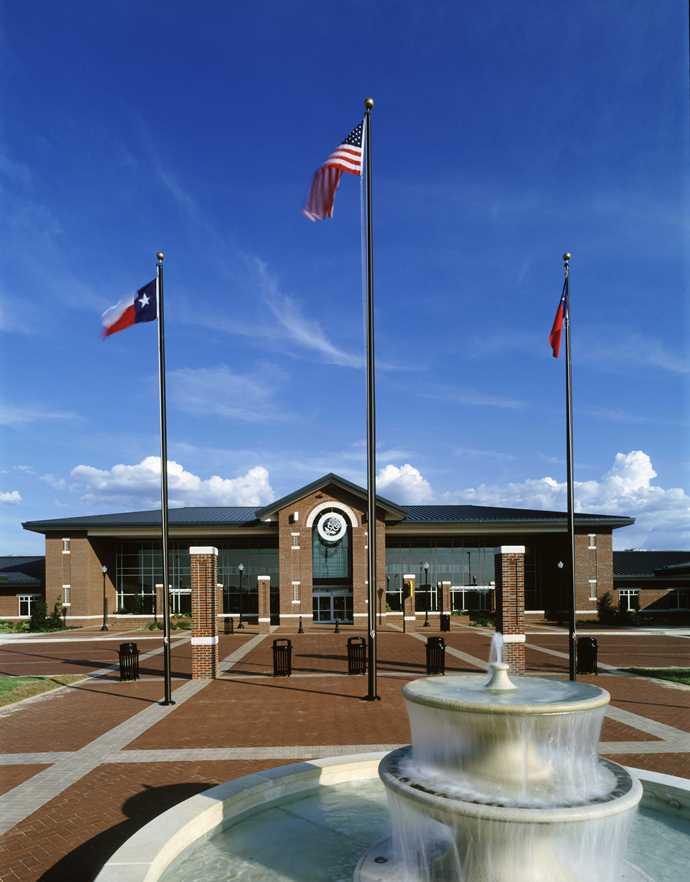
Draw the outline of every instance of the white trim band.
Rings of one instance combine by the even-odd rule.
[[[269,623],[269,625],[271,621],[270,617],[266,618],[262,617],[259,617],[258,620],[259,623]]]
[[[501,554],[525,554],[525,545],[505,546],[500,546],[499,550]]]
[[[189,548],[189,555],[209,555],[218,556],[218,550],[216,547],[206,546],[195,546]]]
[[[503,643],[526,643],[526,638],[525,634],[503,634]]]
[[[219,639],[217,635],[215,636],[192,636],[191,641],[191,646],[213,646],[218,644]]]
[[[257,576],[257,581],[269,581],[270,583],[270,576],[264,575],[259,575],[261,576]]]

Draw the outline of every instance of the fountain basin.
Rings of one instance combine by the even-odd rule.
[[[175,878],[176,867],[203,864],[209,848],[216,851],[206,875],[200,867],[196,876],[178,875],[180,879],[202,878],[215,882],[220,878],[241,878],[251,882],[282,882],[285,878],[307,882],[341,878],[327,862],[329,850],[324,847],[325,830],[318,844],[320,857],[318,866],[300,875],[299,860],[315,837],[313,820],[305,819],[301,828],[294,826],[282,833],[277,827],[272,812],[279,811],[287,827],[290,805],[316,804],[323,794],[342,794],[342,810],[349,823],[360,822],[369,832],[369,840],[360,845],[361,836],[352,839],[350,873],[366,849],[390,833],[383,785],[378,780],[378,766],[385,753],[378,752],[320,759],[269,770],[221,784],[183,802],[148,823],[111,856],[95,882],[156,882]],[[656,882],[681,882],[690,860],[690,780],[634,769],[629,771],[643,784],[642,817],[636,821],[631,842],[640,849],[631,856],[634,862],[639,863]],[[241,862],[240,839],[254,838],[245,849],[261,858],[261,848],[251,842],[265,843],[268,837],[277,840],[288,832],[290,839],[284,867],[256,866],[255,874],[233,875],[235,865]],[[378,815],[349,811],[357,795],[365,796],[367,805],[378,799]],[[340,825],[337,832],[342,840],[348,838]]]

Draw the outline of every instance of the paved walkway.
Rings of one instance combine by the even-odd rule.
[[[79,750],[64,755],[50,766],[0,797],[0,835],[37,810],[104,761],[115,752],[122,749],[185,702],[210,684],[210,680],[192,680],[174,690],[174,704],[166,706],[156,704],[146,708],[95,739]],[[223,662],[226,670],[254,649],[264,637],[258,636],[245,643]]]
[[[400,685],[423,672],[425,631],[405,635],[387,630],[380,638],[381,675],[378,684],[383,701],[372,704],[360,700],[366,691],[366,678],[344,676],[346,636],[326,632],[292,636],[297,670],[293,678],[270,678],[270,641],[261,635],[222,636],[222,677],[214,681],[175,680],[174,706],[158,705],[160,646],[145,654],[149,676],[136,683],[116,683],[111,665],[101,667],[75,688],[68,687],[8,709],[0,734],[0,882],[90,882],[111,852],[143,823],[172,804],[222,780],[290,761],[369,750],[390,750],[410,739]],[[602,735],[601,752],[624,763],[690,776],[690,690],[622,673],[608,661],[600,678],[583,678],[607,688],[612,696]],[[446,636],[451,670],[478,671],[485,669],[490,631],[462,626]],[[563,634],[539,631],[527,639],[533,666],[542,658],[549,674],[560,677],[568,655],[561,650]],[[187,637],[177,640],[175,665],[186,678],[190,649]],[[649,652],[677,656],[679,640],[666,647],[660,635]],[[70,638],[69,658],[74,664],[94,655],[86,646],[80,660],[78,642]],[[628,654],[624,641],[617,641],[622,659]],[[63,665],[65,656],[57,655],[54,664]]]

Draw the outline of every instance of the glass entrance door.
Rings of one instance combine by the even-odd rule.
[[[321,591],[313,593],[313,621],[317,623],[333,623],[337,620],[342,623],[353,623],[352,593],[343,591],[335,591],[327,592]]]

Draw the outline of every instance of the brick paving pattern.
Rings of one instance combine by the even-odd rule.
[[[0,799],[19,799],[27,786],[38,806],[0,837],[0,882],[91,882],[109,855],[140,826],[171,805],[221,781],[310,755],[405,743],[410,735],[400,686],[424,672],[424,641],[437,630],[423,628],[420,620],[416,638],[388,628],[379,638],[381,703],[365,703],[366,677],[335,676],[346,669],[346,639],[357,631],[345,628],[339,636],[324,628],[303,635],[289,634],[295,648],[295,676],[289,679],[271,679],[271,640],[283,631],[260,639],[255,628],[220,638],[220,658],[244,654],[223,678],[213,681],[191,681],[191,645],[186,641],[174,649],[175,688],[184,700],[171,708],[160,708],[162,657],[158,654],[145,661],[145,680],[120,684],[116,674],[84,681],[39,701],[26,703],[0,720]],[[628,765],[690,777],[690,690],[614,672],[584,679],[606,688],[612,695],[611,717],[605,719],[602,735],[607,755]],[[71,634],[67,642],[0,645],[0,665],[25,674],[32,665],[43,666],[46,673],[90,671],[114,663],[118,642],[79,641]],[[642,665],[687,664],[690,640],[643,635],[599,637],[600,660],[609,664]],[[455,624],[453,632],[443,635],[456,654],[447,654],[448,671],[481,671],[488,656],[489,631]],[[528,634],[527,669],[552,676],[567,670],[564,633]],[[45,801],[28,786],[46,776],[56,795]],[[62,784],[48,773],[63,768],[68,774]],[[141,640],[142,653],[161,644]]]

